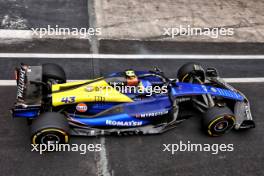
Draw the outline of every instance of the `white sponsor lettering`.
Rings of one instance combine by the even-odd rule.
[[[163,111],[159,112],[155,112],[140,114],[139,114],[135,116],[139,118],[143,118],[152,117],[159,116],[163,115],[168,114],[168,111]]]
[[[25,87],[25,77],[26,71],[22,69],[20,69],[19,74],[19,79],[17,89],[17,98],[23,98],[24,91]]]
[[[106,120],[106,125],[117,126],[141,126],[142,124],[142,122],[132,121],[118,121],[110,120]]]

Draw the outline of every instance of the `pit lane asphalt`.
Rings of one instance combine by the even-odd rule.
[[[114,54],[112,53],[119,54],[187,54],[185,53],[192,54],[220,54],[218,55],[227,54],[250,54],[255,55],[264,53],[264,43],[257,43],[243,42],[239,43],[225,42],[184,42],[162,41],[152,41],[130,40],[111,40],[103,39],[100,40],[99,49],[100,53],[109,54]]]
[[[48,28],[48,24],[52,28],[56,28],[56,25],[59,28],[89,28],[89,17],[87,8],[88,6],[88,1],[84,0],[80,1],[62,0],[58,0],[54,1],[46,0],[39,1],[31,0],[0,0],[0,29],[17,30],[31,30],[31,28]],[[88,40],[80,39],[47,39],[37,38],[24,40],[19,38],[15,39],[11,39],[7,40],[1,39],[0,42],[0,52],[24,52],[41,53],[39,52],[48,53],[90,53],[90,44]],[[22,38],[25,36],[21,36]]]
[[[9,0],[0,0],[0,29],[19,29],[42,28],[47,28],[48,24],[49,25],[54,28],[57,24],[60,27],[76,28],[89,27],[89,22],[87,10],[87,5],[88,7],[87,1],[82,1],[60,0],[55,1],[45,0],[40,1],[28,0],[19,1]]]
[[[252,113],[257,124],[257,128],[247,131],[239,132],[232,132],[224,137],[212,138],[207,136],[201,132],[200,121],[199,117],[194,117],[181,124],[176,128],[166,133],[160,135],[134,136],[123,137],[107,136],[105,139],[109,173],[116,176],[131,175],[149,176],[154,175],[203,175],[207,176],[216,175],[261,175],[263,171],[262,165],[264,158],[264,154],[263,150],[264,140],[263,134],[264,124],[262,117],[263,111],[264,83],[245,83],[233,85],[248,96],[252,105]],[[85,155],[81,155],[75,152],[47,153],[43,155],[30,151],[29,131],[25,121],[17,119],[12,119],[8,110],[12,105],[15,99],[15,87],[0,87],[0,111],[2,115],[0,119],[0,144],[1,148],[0,153],[0,171],[1,175],[98,175],[98,169],[97,167],[98,157],[96,153],[89,153]],[[0,59],[0,79],[12,79],[12,73],[11,69],[22,61],[31,64],[37,64],[49,62],[56,62],[64,67],[70,79],[83,79],[91,77],[92,69],[92,64],[90,59],[61,59],[57,60],[51,59]],[[224,77],[264,77],[263,68],[264,61],[258,60],[201,60],[203,64],[219,68],[220,74]],[[117,70],[123,70],[127,68],[148,69],[155,65],[161,67],[168,76],[175,76],[178,66],[187,61],[181,60],[100,60],[100,72],[105,74]],[[181,139],[184,142],[216,144],[234,144],[234,152],[220,152],[217,156],[206,152],[178,152],[174,155],[164,152],[162,144],[178,144]],[[99,142],[99,138],[79,137],[71,137],[71,143],[86,144]]]
[[[139,59],[141,60],[133,59],[99,59],[98,68],[93,67],[93,59],[89,59],[85,58],[81,59],[71,58],[64,59],[44,58],[39,59],[31,58],[0,58],[0,80],[13,79],[14,75],[13,72],[15,67],[19,66],[21,62],[30,65],[39,65],[45,63],[56,63],[62,66],[67,74],[67,78],[71,80],[74,79],[89,79],[93,77],[94,69],[99,69],[101,76],[109,74],[116,71],[123,71],[126,69],[131,68],[137,70],[152,70],[155,66],[161,69],[168,77],[175,78],[177,74],[177,69],[181,66],[187,62],[197,62],[201,64],[205,67],[216,67],[222,77],[228,78],[233,77],[233,78],[252,77],[264,77],[264,60],[260,59],[248,59],[238,60],[240,59],[232,60],[221,60],[213,59],[215,60],[205,59],[201,60],[195,59],[187,59],[189,60],[181,59]]]
[[[144,41],[116,40],[99,40],[99,53],[104,54],[217,54],[221,55],[226,54],[231,54],[264,55],[264,43],[215,43],[205,42],[180,42],[158,41]],[[21,41],[17,40],[13,41],[5,41],[7,42],[0,41],[0,53],[6,53],[10,52],[17,53],[91,53],[91,43],[89,40],[79,39],[38,39],[34,39],[29,41]]]

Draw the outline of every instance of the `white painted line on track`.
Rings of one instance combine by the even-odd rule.
[[[260,77],[256,78],[224,78],[224,80],[228,83],[260,83],[264,82],[264,78],[263,77]]]
[[[16,81],[14,80],[0,80],[0,86],[16,86]]]
[[[101,146],[101,150],[99,154],[98,170],[98,175],[103,176],[111,176],[111,175],[108,169],[108,162],[106,150],[105,141],[105,137],[101,137],[100,140]]]
[[[33,32],[30,30],[10,30],[0,29],[0,39],[29,39],[27,40],[33,39]]]
[[[256,77],[254,78],[222,78],[228,83],[264,83],[264,77]],[[0,80],[0,86],[16,86],[16,81],[14,80]],[[80,81],[84,81],[82,80],[68,80],[68,82]]]
[[[38,31],[34,33],[32,30],[12,30],[0,29],[0,39],[4,40],[5,39],[9,40],[11,39],[24,40],[41,39],[90,39],[90,37],[88,36],[84,36],[86,37],[79,35],[81,34],[74,35],[66,33],[62,35],[48,34],[42,34]]]
[[[108,161],[106,148],[105,141],[105,137],[102,136],[101,138],[100,136],[101,150],[99,154],[99,160],[97,163],[97,167],[98,171],[97,175],[100,176],[111,176],[111,175],[108,168]],[[88,4],[87,10],[88,8],[89,23],[90,27],[95,28],[96,28],[97,24],[96,24],[95,5],[95,1],[97,0],[87,0],[87,6]],[[97,36],[95,35],[96,36],[91,36],[90,40],[91,48],[91,52],[96,54],[99,53],[99,42]],[[98,59],[93,59],[92,62],[94,67],[93,68],[93,74],[95,77],[99,75],[100,75],[99,63]]]
[[[259,59],[264,60],[264,55],[175,55],[157,54],[149,55],[129,54],[58,54],[38,53],[0,53],[0,58],[34,58],[38,59],[45,58],[54,58],[58,59],[71,58],[87,58],[108,59],[177,59],[194,60],[198,59],[199,60],[207,60],[205,59],[214,60],[218,60],[220,59],[227,60],[231,59],[240,60]]]

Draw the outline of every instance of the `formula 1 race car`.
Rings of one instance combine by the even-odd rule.
[[[63,143],[67,143],[69,139],[69,135],[90,136],[109,134],[154,134],[161,133],[173,128],[178,124],[191,116],[196,115],[202,116],[202,123],[204,131],[211,136],[220,136],[228,132],[232,129],[246,129],[256,127],[252,118],[248,99],[239,91],[219,78],[216,68],[209,68],[205,69],[200,65],[196,63],[187,63],[180,68],[176,79],[170,79],[166,77],[162,71],[157,68],[151,71],[135,71],[131,69],[95,79],[72,82],[66,83],[66,76],[64,71],[59,65],[53,64],[44,64],[40,66],[30,66],[23,64],[16,69],[17,91],[17,99],[12,110],[13,117],[26,119],[30,122],[32,135],[31,138],[33,144]]]

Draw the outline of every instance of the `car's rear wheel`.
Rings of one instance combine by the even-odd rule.
[[[68,132],[69,134],[69,125],[67,119],[62,114],[53,112],[47,112],[42,114],[37,118],[37,119],[33,121],[31,128],[31,132],[32,136],[31,141],[32,139],[32,144],[59,144],[68,143],[69,139]]]
[[[196,63],[187,63],[180,67],[180,68],[178,72],[177,77],[178,78],[180,82],[185,82],[198,83],[202,84],[204,83],[206,78],[204,69],[203,68],[200,64]]]
[[[205,131],[211,136],[220,136],[225,134],[230,131],[233,127],[235,123],[235,117],[232,111],[227,107],[213,107],[211,108],[210,108],[204,113],[203,118],[203,123]]]
[[[43,82],[48,83],[46,82],[52,81],[54,84],[54,82],[59,83],[65,83],[66,81],[66,75],[64,69],[60,66],[56,64],[50,63],[46,63],[48,64],[43,64],[42,67],[42,76]]]

